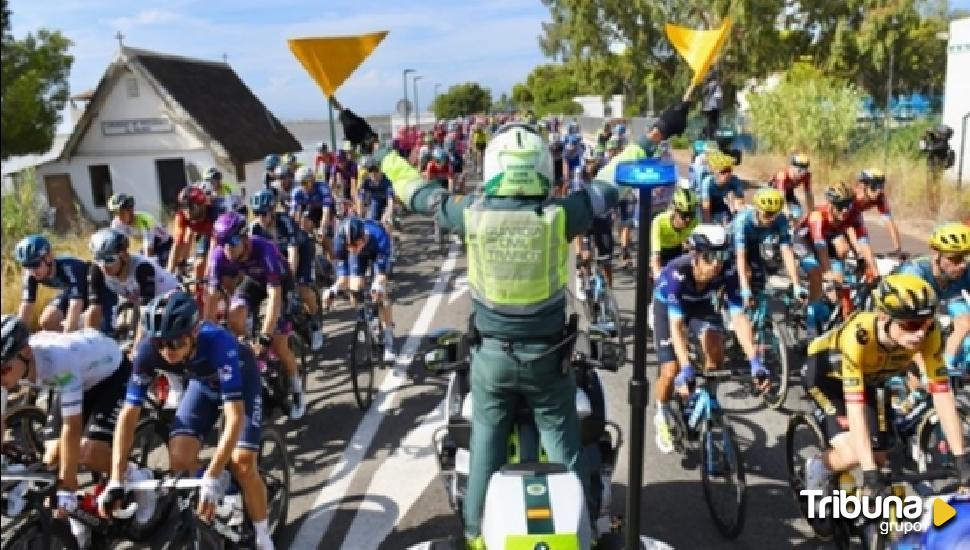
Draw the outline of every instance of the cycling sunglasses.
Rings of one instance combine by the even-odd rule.
[[[728,250],[708,250],[701,253],[701,257],[706,263],[710,264],[716,262],[725,263],[731,258],[732,252]]]
[[[111,255],[107,255],[97,256],[94,259],[95,262],[100,265],[114,265],[120,260],[120,256],[116,254]]]
[[[833,203],[834,208],[839,211],[846,211],[850,209],[853,205],[854,199],[849,199],[849,200],[838,202]]]
[[[965,254],[949,255],[944,256],[947,260],[949,262],[956,265],[966,265],[968,258],[968,254],[964,253]]]
[[[189,335],[183,335],[178,337],[166,339],[164,338],[153,338],[152,342],[155,347],[160,350],[168,349],[175,350],[182,348],[186,343],[189,338]]]
[[[871,181],[866,184],[868,189],[873,190],[883,190],[885,187],[885,181]]]
[[[688,221],[692,220],[697,215],[693,212],[686,212],[678,210],[677,209],[677,213],[683,220]]]
[[[834,281],[823,281],[822,288],[823,292],[831,292],[836,290],[840,290],[842,287],[838,282]]]
[[[922,330],[929,329],[934,320],[931,316],[930,318],[908,319],[898,319],[894,322],[905,332],[912,333]]]
[[[243,236],[239,234],[235,234],[228,237],[224,240],[222,244],[223,246],[227,245],[233,247],[239,245],[242,241]]]

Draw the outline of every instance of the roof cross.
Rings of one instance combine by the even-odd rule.
[[[119,48],[123,48],[124,47],[123,40],[125,37],[121,32],[119,29],[114,36],[114,38],[118,40],[119,44]]]

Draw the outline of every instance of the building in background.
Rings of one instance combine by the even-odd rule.
[[[215,166],[223,173],[225,180],[237,184],[246,195],[262,187],[263,158],[270,153],[300,152],[301,145],[284,125],[259,100],[227,63],[194,59],[122,46],[93,92],[72,98],[72,115],[78,118],[68,139],[55,141],[56,148],[23,167],[34,166],[41,192],[58,212],[58,226],[70,225],[76,203],[84,216],[95,222],[108,221],[106,202],[112,193],[124,192],[135,196],[137,207],[162,217],[174,208],[178,192],[190,182],[197,181],[207,168]],[[77,104],[86,103],[82,112]]]
[[[970,159],[967,154],[970,150],[970,117],[970,47],[970,18],[961,18],[950,23],[947,51],[947,62],[943,114],[943,122],[955,130],[949,146],[956,152],[956,162],[950,172],[952,178],[957,179],[962,165],[962,178],[964,182],[970,181]]]

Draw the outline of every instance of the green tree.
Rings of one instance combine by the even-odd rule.
[[[39,29],[35,35],[29,32],[23,40],[16,40],[11,33],[10,16],[7,0],[0,0],[0,14],[2,29],[2,73],[0,77],[0,125],[3,129],[0,139],[0,157],[5,159],[12,155],[45,152],[50,149],[59,120],[59,113],[63,108],[68,97],[68,77],[74,57],[66,53],[72,42],[57,31]]]
[[[451,86],[445,93],[439,95],[433,103],[433,109],[437,119],[449,119],[476,113],[483,113],[488,111],[492,103],[491,93],[488,88],[484,88],[478,84],[470,82]]]
[[[772,90],[750,95],[752,126],[759,140],[759,147],[774,151],[805,150],[824,159],[831,166],[835,165],[841,153],[847,149],[852,131],[855,126],[857,108],[861,94],[855,86],[845,79],[827,76],[809,64],[799,63],[788,72],[776,88]]]

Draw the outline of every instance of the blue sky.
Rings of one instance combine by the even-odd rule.
[[[419,82],[419,98],[423,107],[433,97],[434,83],[442,83],[442,90],[455,83],[475,80],[492,89],[494,98],[523,79],[534,66],[545,61],[536,42],[548,13],[539,0],[491,0],[484,2],[443,1],[377,1],[219,0],[177,0],[146,3],[114,0],[11,0],[12,26],[16,37],[42,27],[60,30],[75,43],[71,53],[76,57],[70,78],[71,94],[93,88],[117,51],[116,30],[125,34],[125,45],[199,58],[220,59],[225,52],[233,68],[275,114],[283,119],[324,118],[327,109],[322,94],[290,52],[285,39],[297,37],[353,34],[381,30],[391,31],[376,50],[339,89],[337,97],[348,107],[365,114],[388,113],[402,96],[401,69],[412,68],[425,78]]]

